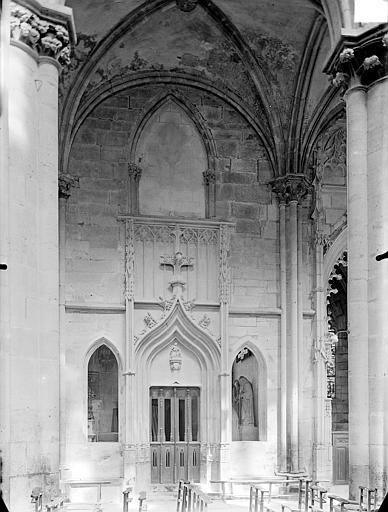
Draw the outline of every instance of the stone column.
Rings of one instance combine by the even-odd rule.
[[[10,65],[4,84],[7,88],[7,95],[2,96],[2,102],[7,101],[4,111],[8,114],[9,131],[5,142],[9,152],[9,159],[1,170],[2,182],[6,187],[3,192],[8,198],[5,206],[7,212],[5,233],[9,233],[7,249],[9,269],[8,278],[9,302],[8,319],[2,318],[9,326],[7,337],[0,339],[0,345],[9,340],[8,375],[3,376],[5,388],[9,389],[6,418],[11,427],[4,442],[7,447],[7,469],[6,494],[9,498],[8,504],[11,510],[27,509],[30,505],[30,492],[35,485],[42,488],[45,500],[58,491],[59,469],[59,310],[58,217],[58,70],[69,58],[69,30],[72,26],[70,9],[62,7],[60,12],[50,8],[40,9],[40,3],[24,1],[22,7],[11,1],[7,31],[11,35],[7,50]],[[8,291],[3,289],[0,296]]]
[[[368,322],[369,400],[369,473],[370,485],[383,490],[387,490],[388,452],[388,411],[387,407],[388,379],[387,375],[388,347],[388,260],[376,261],[375,256],[387,251],[388,247],[388,116],[388,77],[385,76],[369,87],[367,98],[367,134],[368,138],[367,161],[367,191],[368,245],[367,249],[368,269]],[[349,343],[349,351],[352,350],[352,338]]]
[[[142,168],[137,164],[132,162],[128,164],[129,189],[129,194],[128,198],[129,204],[128,211],[133,215],[139,215],[139,183],[141,178],[142,172]]]
[[[281,397],[286,398],[287,452],[287,471],[299,472],[299,351],[301,344],[302,331],[299,317],[302,305],[298,305],[301,299],[300,288],[301,284],[298,285],[298,254],[301,261],[301,254],[298,248],[302,243],[301,236],[301,228],[298,229],[298,205],[307,192],[308,184],[304,175],[296,174],[290,174],[277,179],[272,182],[273,191],[279,196],[280,205],[286,204],[285,213],[285,223],[282,217],[283,206],[280,207],[281,235],[284,227],[286,231],[284,239],[285,249],[281,246],[281,262],[286,267],[286,295],[281,291],[281,297],[283,297],[282,306],[285,299],[287,321],[282,320],[281,325],[282,329],[281,338],[284,342],[284,328],[286,328],[286,353],[280,356],[281,366],[281,372],[286,358],[286,379],[282,378],[282,385],[286,387],[281,390]],[[285,413],[281,404],[281,414]],[[282,313],[283,319],[286,314]]]
[[[216,175],[214,169],[208,169],[203,172],[204,183],[205,189],[205,218],[211,218],[216,216]]]
[[[229,317],[230,287],[231,283],[229,261],[230,237],[230,229],[228,225],[220,225],[220,250],[219,273],[220,326],[221,342],[221,358],[220,391],[221,397],[220,412],[220,479],[228,479],[230,476],[230,458],[231,430],[232,407],[231,396],[231,371],[229,359],[229,330],[228,325]]]
[[[314,432],[313,436],[314,440],[313,453],[313,479],[320,480],[331,480],[332,466],[331,425],[331,400],[327,398],[327,364],[331,349],[331,343],[329,343],[326,335],[327,331],[326,312],[326,292],[323,281],[323,250],[327,239],[319,229],[319,221],[316,221],[316,233],[314,242],[315,248],[315,309],[316,315],[314,349],[313,358],[314,370]]]
[[[350,492],[351,498],[357,495],[359,485],[377,486],[385,492],[388,467],[388,432],[386,406],[386,379],[384,368],[387,355],[387,298],[388,270],[385,261],[377,262],[374,256],[387,250],[386,220],[388,212],[386,174],[388,160],[387,141],[388,131],[387,114],[387,53],[388,35],[383,33],[381,27],[348,41],[343,40],[342,45],[332,57],[327,70],[334,75],[333,84],[348,89],[345,95],[347,112],[348,186],[348,308],[349,338],[348,350],[349,378],[349,438]]]
[[[10,290],[9,271],[0,272],[0,444],[2,468],[2,484],[3,498],[6,504],[10,509],[10,476],[11,472],[10,449],[11,425],[10,419],[11,379],[11,366],[10,311]],[[9,208],[9,183],[8,160],[9,156],[8,145],[9,138],[8,129],[9,94],[7,80],[9,76],[11,64],[9,56],[10,51],[9,40],[9,7],[8,3],[3,2],[1,11],[0,24],[0,87],[1,105],[0,128],[0,252],[0,262],[9,264],[9,246],[10,234],[9,217],[10,213]]]
[[[132,486],[135,482],[136,476],[136,447],[135,443],[136,439],[135,433],[136,423],[134,412],[136,410],[134,393],[135,379],[134,338],[134,219],[126,219],[125,224],[125,287],[125,368],[124,372],[125,382],[125,415],[123,464],[124,484]]]
[[[65,334],[66,326],[65,317],[66,313],[65,308],[65,302],[66,298],[65,294],[66,254],[66,208],[68,200],[71,194],[71,189],[78,186],[79,182],[78,178],[70,175],[60,174],[58,180],[59,214],[59,442],[60,446],[59,451],[59,460],[60,480],[64,479],[67,468],[66,463],[66,353]]]
[[[285,202],[280,202],[279,207],[279,221],[280,227],[279,231],[280,243],[280,299],[281,315],[280,338],[280,417],[278,422],[280,435],[279,444],[280,451],[279,464],[279,469],[283,471],[287,471],[287,270],[286,265],[287,261],[286,256],[286,207]]]
[[[349,456],[350,492],[351,496],[356,497],[358,485],[369,485],[369,421],[368,417],[369,407],[368,378],[368,255],[367,245],[368,235],[367,200],[367,118],[366,91],[365,87],[355,86],[346,93],[347,113],[348,205],[348,311],[349,345],[348,355],[349,375]]]

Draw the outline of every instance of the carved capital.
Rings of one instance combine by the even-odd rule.
[[[198,0],[176,0],[176,5],[178,8],[180,10],[184,12],[189,12],[193,11],[196,7],[198,3]]]
[[[139,182],[142,174],[142,168],[137,164],[133,162],[129,162],[131,163],[128,163],[128,173],[129,177],[135,181],[135,182]]]
[[[350,86],[359,84],[367,86],[388,73],[388,54],[387,50],[388,38],[388,34],[385,32],[386,28],[378,27],[374,31],[362,34],[357,37],[344,37],[332,56],[325,70],[330,76],[331,81],[334,86],[344,91]]]
[[[211,169],[207,169],[206,171],[203,171],[204,184],[207,185],[214,184],[216,181],[216,176],[215,171]]]
[[[47,8],[38,11],[35,4],[30,4],[24,0],[19,0],[19,3],[11,2],[10,9],[10,31],[11,41],[24,44],[36,51],[39,56],[44,56],[53,58],[60,64],[65,66],[70,64],[70,58],[71,52],[70,41],[74,42],[75,38],[69,18],[69,16]]]
[[[286,204],[292,201],[297,201],[299,204],[306,195],[310,189],[311,185],[303,174],[290,174],[283,176],[276,179],[269,183],[271,184],[273,192],[278,195],[279,201]]]
[[[67,199],[70,197],[71,193],[71,188],[74,187],[79,187],[79,178],[68,174],[60,174],[58,178],[58,193],[60,198],[64,198]]]

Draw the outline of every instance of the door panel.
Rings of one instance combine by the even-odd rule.
[[[150,393],[151,479],[152,483],[173,483],[180,479],[195,481],[199,481],[200,474],[199,409],[200,392],[199,388],[189,387],[151,387]]]

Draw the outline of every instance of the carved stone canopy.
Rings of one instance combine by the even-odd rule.
[[[10,31],[11,41],[24,44],[37,52],[39,56],[45,56],[53,58],[58,61],[60,65],[66,65],[70,64],[70,56],[71,52],[70,43],[70,39],[75,40],[75,36],[72,32],[72,27],[70,23],[69,16],[65,16],[53,10],[46,8],[43,12],[38,12],[33,6],[31,1],[31,9],[28,8],[15,2],[11,2],[10,9]],[[71,30],[69,33],[69,26]]]
[[[270,183],[272,187],[272,191],[278,195],[279,201],[286,204],[292,201],[300,202],[307,194],[311,187],[311,185],[306,178],[304,174],[288,174],[274,180]]]

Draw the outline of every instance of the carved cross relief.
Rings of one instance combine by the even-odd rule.
[[[183,278],[180,270],[184,267],[193,267],[194,258],[190,257],[184,256],[180,250],[177,250],[174,255],[166,256],[160,256],[160,264],[166,266],[171,266],[173,269],[173,275],[172,279],[170,283],[173,289],[173,294],[177,296],[181,296],[183,289],[183,287],[186,283]]]

